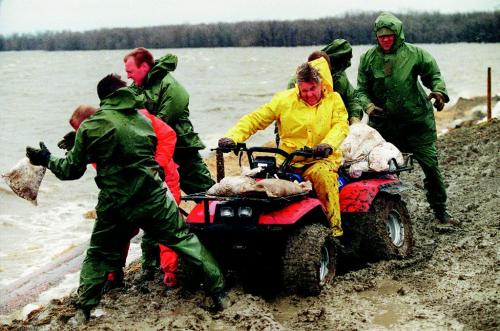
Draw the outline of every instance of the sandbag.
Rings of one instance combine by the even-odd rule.
[[[268,178],[270,179],[264,179],[253,184],[253,187],[246,188],[252,190],[248,192],[265,193],[269,197],[284,197],[296,194],[308,192],[312,190],[312,185],[309,181],[298,183],[280,179]]]
[[[37,197],[40,185],[46,171],[46,167],[32,165],[27,157],[25,157],[18,162],[10,171],[2,175],[5,181],[16,195],[29,201],[36,205],[37,205]]]
[[[384,171],[388,171],[390,166],[388,162],[392,159],[395,159],[398,165],[402,165],[404,163],[404,159],[402,154],[392,143],[386,142],[373,148],[373,150],[369,153],[368,160],[369,168],[374,171],[379,172]]]
[[[354,123],[349,128],[349,133],[342,143],[341,148],[345,163],[349,164],[366,159],[373,148],[384,143],[385,141],[378,131],[363,123]]]
[[[212,186],[207,192],[208,195],[217,196],[224,196],[228,197],[239,196],[256,196],[281,197],[312,191],[312,184],[309,182],[296,183],[280,179],[265,179],[258,181],[247,176],[229,176],[224,178],[218,183]]]
[[[247,176],[228,176],[223,178],[220,182],[213,185],[207,192],[208,195],[219,196],[237,196],[241,194],[243,190],[248,190],[248,186],[255,184],[255,179]]]

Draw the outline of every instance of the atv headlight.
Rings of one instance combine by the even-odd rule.
[[[224,206],[226,207],[221,207],[220,211],[220,215],[221,217],[225,217],[229,218],[230,217],[234,217],[234,209],[232,207]]]
[[[242,207],[238,208],[238,217],[243,217],[247,218],[252,217],[253,212],[251,207],[247,207]]]

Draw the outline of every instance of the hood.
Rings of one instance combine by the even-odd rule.
[[[383,12],[385,13],[380,14],[375,21],[373,30],[376,37],[376,31],[382,28],[387,28],[395,32],[396,38],[394,45],[391,51],[392,52],[400,47],[404,43],[405,39],[404,35],[402,22],[398,18],[392,14],[387,12]],[[378,41],[377,44],[378,46]]]
[[[158,80],[163,78],[164,76],[170,72],[175,71],[178,61],[177,55],[172,54],[168,54],[156,60],[154,65],[151,69],[146,77],[144,84],[145,86],[149,82],[154,82]]]
[[[322,80],[323,86],[323,92],[332,92],[333,90],[333,81],[332,77],[327,61],[322,57],[317,59],[310,62],[309,62],[314,68],[318,70]]]
[[[347,40],[343,39],[335,39],[321,50],[325,52],[330,57],[330,61],[333,67],[340,62],[344,62],[352,58],[352,48],[350,44]]]
[[[117,90],[101,100],[100,105],[101,110],[107,109],[120,110],[124,111],[125,110],[131,110],[135,111],[135,109],[139,108],[140,104],[137,102],[133,92],[127,87],[124,87]]]

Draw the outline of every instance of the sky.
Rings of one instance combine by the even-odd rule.
[[[389,11],[400,13],[411,11],[428,11],[446,13],[500,10],[500,0],[330,0],[178,0],[174,1],[170,0],[0,0],[0,35],[8,36],[15,33],[35,33],[47,31],[60,31],[64,30],[79,31],[115,27],[139,27],[178,24],[186,24],[270,20],[314,19],[324,17],[341,15],[347,12],[374,11]]]

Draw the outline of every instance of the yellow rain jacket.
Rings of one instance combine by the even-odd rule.
[[[313,147],[318,144],[325,143],[333,147],[334,151],[327,159],[320,160],[316,159],[296,159],[295,167],[301,167],[308,166],[303,174],[304,178],[311,180],[319,199],[325,204],[335,236],[342,234],[340,223],[340,213],[338,199],[337,171],[343,157],[339,146],[348,134],[348,115],[343,102],[339,94],[333,91],[333,84],[331,74],[325,59],[321,58],[310,62],[319,72],[322,78],[322,88],[323,96],[319,103],[313,106],[308,105],[300,98],[298,86],[275,94],[271,101],[265,104],[252,113],[246,115],[224,135],[236,142],[243,142],[259,130],[266,129],[273,121],[277,121],[280,143],[279,148],[289,152],[306,146]]]

